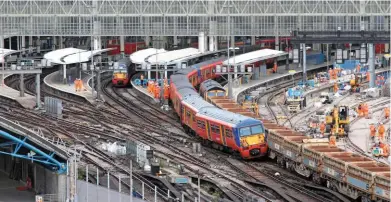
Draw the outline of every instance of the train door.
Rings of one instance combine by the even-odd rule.
[[[206,121],[206,126],[208,139],[211,140],[211,133],[209,121]]]
[[[220,135],[221,135],[223,145],[226,146],[227,145],[226,142],[226,138],[224,132],[225,134],[225,126],[221,125]]]
[[[190,125],[191,119],[191,114],[192,114],[189,109],[184,108],[186,109],[186,115],[185,122],[188,126],[192,126]]]
[[[182,124],[185,120],[185,116],[186,118],[185,114],[185,110],[184,106],[181,106],[181,118],[182,122],[181,120]]]
[[[205,73],[204,80],[206,80],[212,77],[210,77],[210,72],[209,67],[205,69]]]

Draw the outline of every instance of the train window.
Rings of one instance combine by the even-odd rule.
[[[250,127],[244,127],[239,129],[240,136],[247,136],[251,135],[251,131]]]
[[[197,127],[201,129],[205,129],[205,122],[200,120],[197,120]]]
[[[220,127],[216,125],[211,124],[211,131],[214,133],[220,133]]]
[[[218,91],[217,96],[221,97],[225,96],[225,92],[219,92]]]
[[[255,125],[257,126],[252,126],[251,129],[252,134],[257,134],[264,133],[264,131],[261,125]]]
[[[196,115],[194,114],[192,114],[192,121],[195,122],[196,120]]]
[[[232,138],[233,137],[232,130],[228,129],[225,129],[225,136],[228,138]]]
[[[208,97],[212,97],[216,96],[216,93],[214,92],[208,92]]]
[[[191,116],[190,110],[189,112],[188,109],[186,112],[186,116],[189,117]]]

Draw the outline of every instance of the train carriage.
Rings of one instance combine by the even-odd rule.
[[[209,98],[212,97],[225,97],[226,95],[226,91],[222,86],[221,84],[211,79],[208,79],[201,83],[199,89],[199,93],[205,100],[209,101]]]
[[[200,109],[204,107],[208,107],[212,106],[213,107],[214,106],[206,102],[197,94],[193,91],[194,94],[190,93],[186,95],[184,95],[184,97],[182,101],[182,117],[181,119],[183,124],[185,124],[185,130],[194,134],[196,133],[197,124],[196,119],[196,115],[199,111]]]
[[[203,107],[197,115],[197,120],[204,121],[206,126],[207,131],[200,131],[198,132],[204,136],[208,137],[208,140],[227,147],[239,152],[243,158],[256,158],[265,155],[267,151],[267,147],[264,138],[264,128],[261,121],[248,117],[237,114],[214,107]],[[226,129],[232,131],[232,133],[227,133]]]

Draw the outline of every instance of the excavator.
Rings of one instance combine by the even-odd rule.
[[[326,133],[328,133],[332,136],[340,137],[347,136],[349,131],[349,123],[350,125],[349,116],[349,107],[347,106],[334,106],[334,107],[326,116]]]

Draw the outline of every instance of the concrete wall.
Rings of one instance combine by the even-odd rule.
[[[26,183],[27,176],[33,175],[32,180],[32,185],[36,193],[41,194],[56,194],[59,192],[59,188],[61,188],[63,193],[66,189],[66,184],[62,183],[59,187],[59,182],[63,176],[49,170],[38,164],[33,163],[28,160],[16,158],[12,158],[11,156],[7,155],[0,154],[0,170],[8,174],[9,174],[12,168],[14,161],[18,161],[21,168],[21,181]]]

